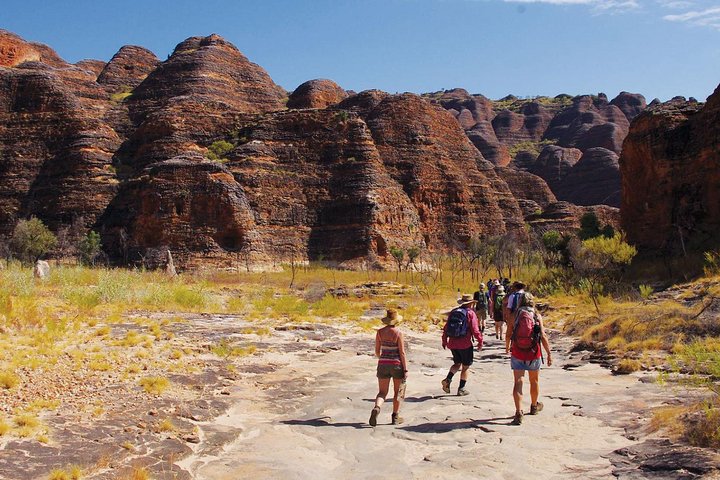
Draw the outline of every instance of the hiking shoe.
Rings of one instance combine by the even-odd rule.
[[[514,416],[513,421],[512,419],[511,425],[520,425],[522,424],[523,416],[523,412],[521,411],[522,412],[517,412]]]
[[[457,394],[459,396],[464,396],[469,395],[469,392],[464,388],[460,388],[462,389],[458,389]]]
[[[380,408],[376,406],[372,409],[371,414],[369,421],[369,424],[374,428],[377,424],[377,419],[378,415],[380,412]]]
[[[529,415],[536,415],[542,410],[544,406],[542,402],[537,402],[537,404],[535,405],[531,405],[531,409],[530,410]]]
[[[445,379],[443,379],[441,383],[442,383],[442,388],[445,393],[450,393],[450,381],[447,380],[447,378]]]
[[[403,423],[404,421],[402,417],[400,417],[398,413],[392,413],[391,417],[392,419],[392,425],[398,425]]]

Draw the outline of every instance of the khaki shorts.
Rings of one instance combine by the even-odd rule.
[[[377,378],[384,379],[392,378],[401,379],[405,377],[405,375],[402,366],[398,365],[390,364],[379,364],[377,367]]]

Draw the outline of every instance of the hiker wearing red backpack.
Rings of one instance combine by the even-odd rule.
[[[465,388],[468,379],[469,369],[473,362],[473,337],[477,342],[478,351],[483,347],[483,336],[479,329],[478,319],[472,307],[475,301],[470,294],[464,294],[457,302],[460,305],[449,312],[447,321],[443,329],[442,342],[443,349],[450,348],[453,359],[453,363],[445,379],[442,380],[442,388],[445,393],[450,393],[450,385],[454,374],[461,370],[461,375],[457,395],[462,396],[470,394]]]
[[[543,403],[538,401],[539,393],[539,375],[540,365],[543,360],[541,346],[545,350],[547,358],[547,365],[552,366],[552,358],[549,343],[545,334],[541,316],[535,309],[534,297],[527,292],[517,297],[518,305],[513,318],[507,320],[506,353],[511,353],[511,366],[514,376],[513,397],[515,405],[515,413],[512,424],[521,425],[524,413],[521,408],[525,371],[528,371],[531,398],[530,415],[535,415],[543,409]]]

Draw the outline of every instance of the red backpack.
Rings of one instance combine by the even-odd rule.
[[[540,323],[533,308],[523,307],[517,310],[515,319],[513,332],[511,338],[513,346],[523,351],[529,351],[536,352],[540,342],[541,332]]]

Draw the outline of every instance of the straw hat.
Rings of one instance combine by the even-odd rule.
[[[398,314],[397,310],[393,309],[387,309],[386,316],[381,319],[382,323],[386,325],[392,326],[397,325],[401,321],[403,317]]]
[[[460,305],[464,305],[468,304],[475,303],[475,299],[474,301],[472,294],[462,294],[461,298],[456,301]]]
[[[501,285],[497,287],[497,293],[505,293],[505,288]]]
[[[479,291],[484,292],[486,289],[485,284],[481,282],[480,281],[479,287]]]

